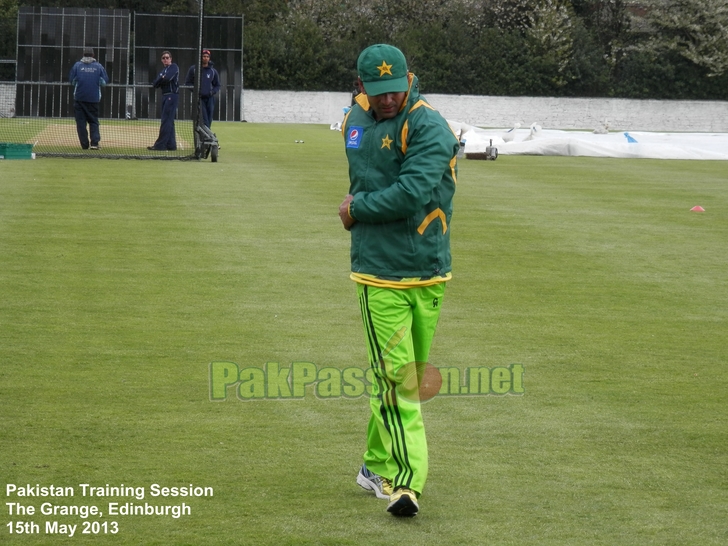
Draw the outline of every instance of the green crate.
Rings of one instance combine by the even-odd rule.
[[[29,144],[3,143],[0,143],[0,159],[33,159],[32,149],[33,145]]]

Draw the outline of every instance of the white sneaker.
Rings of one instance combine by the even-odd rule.
[[[378,498],[382,499],[389,500],[392,490],[391,481],[376,474],[368,470],[364,464],[362,466],[357,477],[357,484],[366,490],[373,491]]]

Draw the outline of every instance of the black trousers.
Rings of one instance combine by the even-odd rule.
[[[100,139],[100,135],[98,115],[99,109],[99,103],[74,101],[74,106],[77,131],[80,144],[83,149],[88,149],[89,145],[94,146],[98,146]],[[89,131],[90,133],[90,143],[89,140]]]

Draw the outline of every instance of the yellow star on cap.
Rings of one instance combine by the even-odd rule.
[[[388,133],[382,140],[382,144],[381,149],[385,148],[390,149],[392,148],[390,146],[393,141],[393,140],[389,138]]]
[[[392,75],[391,69],[392,67],[391,63],[389,66],[383,59],[382,65],[377,67],[377,68],[380,72],[380,77],[381,77],[386,74]]]

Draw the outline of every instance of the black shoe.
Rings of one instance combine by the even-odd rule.
[[[149,146],[148,145],[147,150],[153,151],[157,151],[157,149],[153,146]]]

